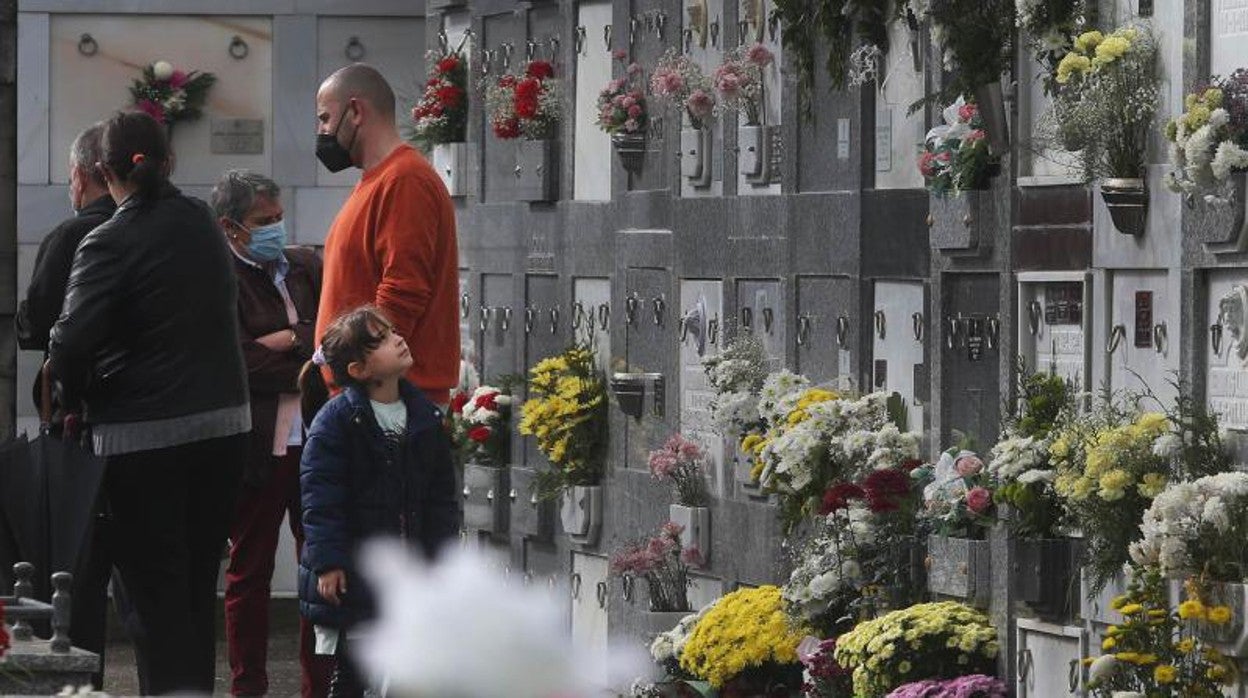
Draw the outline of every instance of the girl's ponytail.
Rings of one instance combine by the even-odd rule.
[[[326,383],[320,366],[309,360],[302,368],[298,378],[298,385],[300,392],[300,403],[302,419],[306,429],[310,426],[316,415],[329,399],[329,389]]]

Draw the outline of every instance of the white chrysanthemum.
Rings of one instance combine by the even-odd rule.
[[[1232,171],[1248,169],[1248,152],[1233,142],[1228,140],[1219,144],[1210,165],[1213,177],[1219,181],[1225,181]]]
[[[1032,484],[1038,482],[1042,482],[1053,483],[1056,477],[1056,471],[1052,470],[1042,470],[1034,469],[1032,470],[1027,470],[1017,477],[1018,482],[1024,484]]]

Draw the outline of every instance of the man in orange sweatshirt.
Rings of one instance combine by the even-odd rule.
[[[445,407],[460,371],[460,341],[457,309],[458,257],[454,206],[443,183],[427,160],[400,137],[395,122],[395,95],[383,76],[371,66],[358,63],[340,69],[323,82],[317,93],[317,157],[332,173],[354,166],[363,170],[362,177],[334,220],[325,243],[324,277],[316,330],[317,345],[326,327],[344,312],[369,303],[379,306],[411,348],[414,361],[406,377],[436,404]]]

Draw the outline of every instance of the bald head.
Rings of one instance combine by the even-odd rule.
[[[395,112],[395,95],[392,89],[381,73],[371,66],[363,63],[356,63],[337,70],[321,84],[320,93],[336,103],[342,103],[354,98],[368,103],[377,114],[393,120]]]

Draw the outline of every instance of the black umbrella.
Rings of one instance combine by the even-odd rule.
[[[59,571],[74,572],[93,521],[98,493],[104,472],[104,459],[89,452],[70,428],[63,428],[60,436],[53,434],[51,384],[45,362],[42,378],[39,436],[31,442],[24,434],[8,444],[0,454],[0,501],[21,557],[36,566],[36,595],[48,599],[50,574]]]

